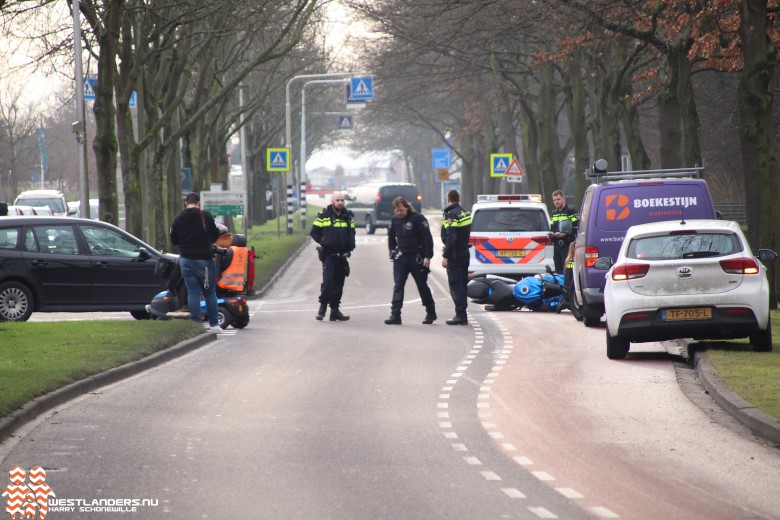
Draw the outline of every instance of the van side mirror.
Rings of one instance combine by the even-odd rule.
[[[601,270],[607,271],[613,266],[613,262],[611,257],[602,257],[597,259],[593,265],[594,269]]]
[[[767,249],[759,249],[757,257],[763,263],[772,262],[777,259],[777,254],[775,251]]]

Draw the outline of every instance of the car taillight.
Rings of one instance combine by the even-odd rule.
[[[724,272],[732,274],[744,274],[748,275],[753,274],[758,274],[760,270],[759,264],[755,259],[749,258],[736,258],[723,260],[719,262]]]
[[[586,267],[592,267],[597,259],[599,258],[599,249],[593,246],[586,245],[585,250],[585,263]]]
[[[382,200],[382,193],[380,192],[378,192],[376,198],[376,202],[381,202]]]
[[[422,196],[419,192],[417,195],[417,201],[420,202],[422,201]]]
[[[614,281],[622,281],[641,278],[645,276],[649,270],[649,264],[631,264],[628,263],[624,264],[618,264],[613,267],[611,276]]]
[[[471,236],[469,240],[469,242],[472,246],[476,246],[480,245],[488,240],[488,238],[482,237],[477,237]]]

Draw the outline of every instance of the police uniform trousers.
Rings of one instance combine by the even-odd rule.
[[[564,274],[564,263],[568,255],[569,243],[560,239],[556,239],[554,243],[554,266],[556,274]],[[558,245],[562,243],[565,245]]]
[[[323,275],[319,300],[320,304],[330,304],[331,308],[338,308],[341,302],[348,264],[346,258],[338,255],[326,255],[322,263]]]
[[[394,262],[393,272],[394,276],[394,286],[391,307],[391,314],[396,315],[400,315],[404,297],[404,287],[409,274],[411,274],[415,282],[423,304],[427,311],[435,312],[435,305],[430,288],[427,284],[428,274],[428,270],[423,267],[422,263],[417,263],[418,256],[409,254],[404,254]]]
[[[468,253],[460,253],[465,256],[467,262],[454,262],[448,259],[447,268],[447,276],[450,293],[455,306],[455,310],[456,316],[465,320],[467,319],[466,308],[467,310],[467,294],[469,258]]]

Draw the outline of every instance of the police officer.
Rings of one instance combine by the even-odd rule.
[[[447,271],[448,284],[451,296],[455,305],[455,317],[445,322],[449,325],[466,325],[468,322],[466,313],[467,303],[468,268],[470,259],[469,250],[469,241],[471,225],[471,218],[470,213],[460,206],[460,196],[458,191],[453,189],[447,193],[447,200],[448,206],[444,209],[444,213],[441,231],[441,238],[444,245],[442,265]]]
[[[403,197],[396,197],[392,202],[395,214],[388,230],[388,243],[390,251],[390,256],[393,261],[394,286],[391,307],[391,316],[383,322],[389,325],[402,323],[401,316],[404,294],[404,287],[409,274],[411,274],[415,282],[423,304],[426,309],[426,315],[422,323],[431,324],[437,319],[434,302],[430,288],[427,284],[430,262],[433,256],[433,241],[427,219],[420,213],[415,212],[410,203]]]
[[[349,272],[349,265],[347,259],[355,247],[355,225],[353,213],[345,208],[345,198],[342,192],[336,191],[332,193],[331,203],[316,216],[309,235],[320,245],[318,250],[323,272],[323,279],[319,298],[320,306],[315,318],[320,321],[324,319],[328,304],[331,308],[329,321],[347,321],[350,317],[340,312],[339,307],[341,301],[345,279]]]
[[[552,214],[550,222],[552,239],[554,244],[554,254],[555,272],[559,274],[564,273],[564,260],[567,256],[570,244],[576,237],[579,221],[579,217],[574,209],[567,205],[562,191],[557,190],[552,193],[552,199],[555,209]],[[572,227],[571,233],[565,233],[560,231],[560,222],[566,220],[571,221]]]

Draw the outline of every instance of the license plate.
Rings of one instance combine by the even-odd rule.
[[[712,319],[712,309],[709,307],[692,307],[690,308],[684,308],[668,309],[662,310],[662,315],[661,317],[662,321],[672,321],[695,320],[707,320]]]
[[[497,251],[497,257],[525,257],[525,252],[524,248],[519,250],[501,250]]]

